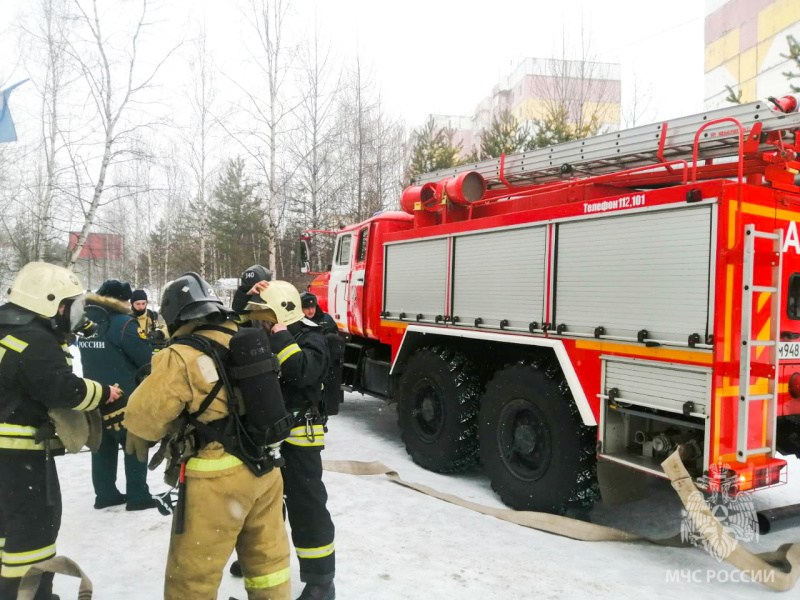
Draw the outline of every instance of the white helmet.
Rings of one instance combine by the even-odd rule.
[[[8,291],[8,298],[9,302],[42,316],[49,318],[54,317],[58,312],[59,305],[63,300],[80,296],[84,291],[83,285],[77,275],[66,268],[43,262],[31,262],[22,267]]]
[[[279,280],[270,281],[267,288],[249,302],[246,308],[250,313],[250,318],[257,320],[266,320],[283,324],[287,326],[303,319],[302,305],[299,292],[291,283]]]

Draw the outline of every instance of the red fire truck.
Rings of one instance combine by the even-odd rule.
[[[751,491],[785,482],[787,462],[778,456],[800,453],[800,164],[800,120],[796,98],[789,96],[730,107],[423,175],[402,194],[402,211],[383,212],[337,232],[332,267],[309,285],[347,337],[344,378],[346,388],[396,401],[403,441],[416,464],[442,473],[465,468],[480,458],[496,492],[509,507],[559,513],[574,505],[589,505],[597,496],[596,469],[598,459],[664,478],[660,462],[677,448],[689,471],[712,488],[733,482],[732,491]]]

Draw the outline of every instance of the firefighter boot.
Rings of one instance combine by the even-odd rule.
[[[243,572],[239,561],[237,558],[231,565],[229,571],[232,576],[239,578],[243,577]]]
[[[314,584],[310,583],[306,585],[302,593],[297,600],[335,600],[336,595],[333,581],[323,584]]]

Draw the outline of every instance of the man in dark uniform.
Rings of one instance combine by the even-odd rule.
[[[48,414],[49,409],[93,410],[120,397],[119,389],[75,376],[72,370],[72,361],[64,339],[75,331],[83,318],[82,302],[78,299],[84,290],[77,276],[67,269],[46,263],[29,263],[20,270],[9,291],[9,302],[0,308],[0,561],[0,600],[15,600],[21,579],[34,564],[47,560],[56,554],[55,544],[61,520],[61,496],[53,455],[63,454],[63,445],[55,435]],[[52,573],[44,575],[35,599],[48,600],[58,598],[52,594]]]
[[[286,462],[283,473],[286,506],[294,545],[299,559],[301,580],[307,584],[298,600],[333,600],[335,596],[334,579],[335,573],[334,526],[326,505],[327,493],[322,478],[321,452],[324,447],[325,416],[322,412],[322,383],[327,373],[329,358],[327,345],[318,325],[304,317],[299,293],[290,283],[283,281],[262,282],[254,283],[250,301],[246,307],[250,319],[274,323],[271,328],[271,345],[281,364],[281,386],[286,406],[295,416],[295,426],[281,449]]]
[[[98,451],[92,454],[92,480],[96,498],[94,506],[97,510],[125,503],[128,511],[143,510],[156,507],[157,503],[151,496],[147,482],[147,464],[131,454],[124,457],[126,493],[122,494],[116,486],[119,448],[126,448],[126,431],[122,425],[128,398],[137,387],[137,378],[150,363],[152,355],[152,348],[139,328],[137,320],[131,316],[131,285],[117,280],[108,280],[101,285],[96,294],[89,294],[86,299],[86,315],[97,324],[97,332],[91,337],[79,342],[84,374],[104,384],[118,384],[124,394],[117,400],[102,407],[103,423],[102,442]]]
[[[345,344],[334,319],[319,307],[316,295],[306,292],[301,295],[303,312],[306,317],[319,325],[327,343],[329,352],[329,361],[328,372],[324,382],[324,408],[323,413],[327,416],[332,416],[338,414],[340,405],[343,401],[342,374]]]
[[[305,317],[313,321],[319,325],[324,334],[331,333],[338,333],[338,327],[333,318],[319,307],[316,295],[310,292],[303,292],[301,296],[302,307]]]

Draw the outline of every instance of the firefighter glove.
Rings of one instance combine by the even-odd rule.
[[[140,462],[147,463],[148,457],[148,453],[151,443],[146,440],[137,436],[129,431],[127,431],[126,437],[125,452],[131,455],[135,455]]]

